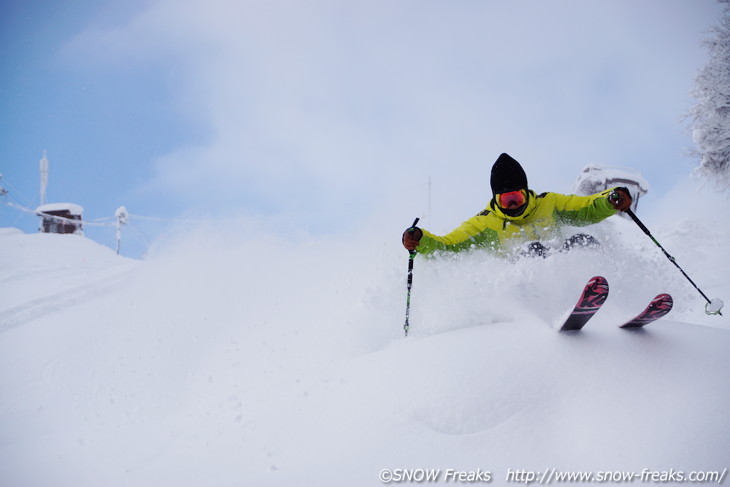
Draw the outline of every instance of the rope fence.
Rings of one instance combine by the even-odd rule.
[[[126,226],[137,239],[149,250],[150,242],[141,230],[135,227],[130,220],[141,222],[159,222],[193,224],[205,224],[211,222],[207,220],[176,218],[170,218],[140,215],[127,212],[123,205],[118,208],[114,216],[96,218],[92,220],[81,218],[75,219],[40,211],[30,208],[26,205],[4,200],[9,196],[9,192],[0,187],[0,203],[19,212],[20,214],[31,215],[63,224],[91,228],[116,228],[116,251],[119,255],[121,236],[121,227]],[[367,199],[357,200],[342,204],[343,207],[348,208],[361,205],[370,200],[384,197],[404,191],[411,191],[428,187],[428,202],[430,215],[430,198],[431,182],[429,177],[428,183],[417,183],[402,187],[395,191],[381,191],[369,195]]]
[[[133,235],[137,238],[144,244],[145,248],[149,248],[150,244],[149,240],[144,236],[143,232],[134,226],[130,220],[153,221],[160,222],[183,223],[200,223],[200,221],[182,219],[153,217],[127,213],[123,206],[118,209],[116,215],[111,217],[104,217],[91,220],[70,218],[36,210],[13,202],[5,201],[0,201],[5,205],[24,214],[42,218],[69,225],[84,227],[99,228],[116,228],[116,250],[119,255],[121,236],[121,226],[125,225],[131,230]]]

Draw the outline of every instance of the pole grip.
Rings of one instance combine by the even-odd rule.
[[[418,252],[415,250],[409,250],[409,253],[411,262],[409,265],[409,278],[412,271],[412,262]],[[412,225],[407,231],[412,235],[415,230],[416,226],[418,223],[421,217],[417,217],[414,221]]]

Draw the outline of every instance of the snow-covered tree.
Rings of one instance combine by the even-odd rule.
[[[704,42],[709,51],[709,61],[697,75],[692,93],[697,102],[689,114],[692,119],[692,134],[696,149],[692,152],[700,158],[699,165],[695,171],[697,175],[714,183],[719,190],[726,191],[730,188],[730,0],[717,0],[725,6],[719,24],[710,30],[710,35]]]

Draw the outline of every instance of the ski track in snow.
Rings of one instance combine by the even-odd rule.
[[[88,301],[114,291],[126,278],[131,271],[126,270],[121,272],[107,273],[103,276],[98,276],[81,285],[71,287],[40,297],[28,300],[19,305],[0,311],[0,333],[32,321],[51,313]]]

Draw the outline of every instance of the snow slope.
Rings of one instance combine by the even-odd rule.
[[[384,467],[491,471],[492,485],[505,485],[509,469],[544,471],[549,468],[577,471],[718,470],[730,467],[730,381],[730,324],[726,316],[705,317],[701,297],[630,221],[614,218],[590,230],[605,243],[601,253],[578,251],[541,260],[501,261],[480,253],[415,262],[411,337],[402,338],[407,257],[396,232],[373,239],[367,231],[353,239],[315,238],[283,240],[261,231],[222,234],[209,231],[183,237],[145,263],[124,259],[80,236],[22,235],[9,229],[0,230],[0,480],[11,486],[147,486],[382,485],[377,475]],[[657,229],[656,236],[708,295],[730,299],[727,219],[687,220],[679,218]],[[560,334],[553,327],[557,318],[574,303],[585,281],[595,273],[607,276],[612,291],[601,313],[580,334]],[[675,311],[638,333],[618,329],[616,325],[641,310],[655,294],[668,290],[675,298]]]
[[[68,306],[93,298],[111,290],[124,275],[136,266],[136,262],[128,259],[116,258],[109,249],[77,235],[39,234],[26,236],[18,229],[2,228],[0,232],[1,243],[0,267],[3,271],[0,277],[0,317],[0,332],[7,329]]]

